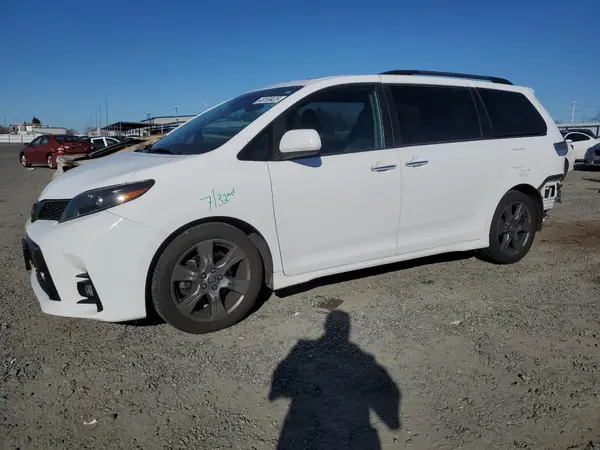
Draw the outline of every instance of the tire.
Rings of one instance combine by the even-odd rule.
[[[26,157],[24,153],[21,153],[20,156],[20,162],[22,166],[26,168],[31,166],[32,165],[28,162]]]
[[[481,252],[484,259],[497,264],[510,264],[518,262],[529,252],[537,230],[538,216],[538,208],[533,199],[529,196],[519,191],[509,191],[500,201],[493,216],[490,228],[489,241],[489,247]],[[520,219],[516,219],[517,205],[521,205]]]
[[[262,259],[258,250],[244,232],[230,225],[219,223],[210,223],[196,226],[186,230],[169,243],[160,256],[152,273],[151,286],[151,295],[153,306],[162,319],[180,331],[196,334],[209,333],[232,326],[247,316],[258,298],[264,280]]]
[[[48,154],[46,157],[47,165],[49,169],[55,169],[56,167],[55,161],[54,163],[53,161],[52,154]]]

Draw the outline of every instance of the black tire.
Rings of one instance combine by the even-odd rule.
[[[47,167],[50,169],[54,169],[56,168],[56,164],[52,162],[52,154],[48,154],[47,156],[46,154]]]
[[[491,262],[499,264],[511,264],[520,261],[529,251],[533,242],[537,229],[539,209],[531,197],[519,191],[509,191],[501,200],[496,209],[491,222],[489,238],[489,247],[481,251],[482,257]],[[523,218],[521,225],[517,221],[505,220],[510,217],[509,209],[513,212],[512,217],[515,217],[515,205],[522,205],[521,213]]]
[[[264,280],[262,259],[258,250],[244,232],[230,225],[219,223],[210,223],[196,226],[186,230],[169,243],[160,256],[152,274],[151,287],[151,296],[153,305],[157,313],[169,324],[181,331],[196,334],[209,333],[232,326],[247,316],[258,298]],[[228,273],[223,267],[217,267],[220,262],[226,260],[230,253],[223,253],[223,260],[212,258],[228,245],[242,252],[245,258],[231,265]],[[194,295],[189,295],[183,299],[179,298],[182,283],[190,285],[190,290],[203,293],[186,314],[180,310],[186,299],[190,299]],[[186,259],[190,252],[194,253],[196,246],[207,246],[210,242],[212,267],[216,267],[217,273],[211,274],[206,268],[199,250],[195,257]],[[241,295],[225,286],[214,289],[218,283],[224,283],[231,279],[244,283],[245,292]],[[186,269],[190,268],[189,263],[193,266],[190,270],[195,274],[192,281],[174,281],[177,267]],[[214,291],[219,298],[223,309],[213,315]],[[236,278],[240,272],[243,279]],[[222,281],[215,280],[218,274]],[[214,282],[213,292],[209,291]]]
[[[20,153],[20,162],[22,166],[26,168],[31,166],[32,165],[28,162],[26,157],[24,153]]]

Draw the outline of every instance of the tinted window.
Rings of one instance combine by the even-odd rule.
[[[39,137],[35,138],[32,142],[31,140],[30,146],[38,146],[40,144],[41,138],[42,137]]]
[[[570,133],[565,136],[565,139],[569,139],[573,142],[578,142],[583,141],[590,140],[590,137],[584,134],[580,133]]]
[[[253,140],[249,142],[239,154],[237,159],[247,161],[267,161],[269,153],[271,132],[269,126],[269,130],[263,132],[256,136]]]
[[[89,142],[89,138],[88,138],[84,136],[64,135],[56,135],[55,138],[59,143],[70,142],[76,143],[83,142]]]
[[[394,85],[390,87],[399,123],[402,144],[407,145],[442,143],[481,139],[481,128],[475,103],[471,91],[467,88],[424,86]]]
[[[547,125],[537,110],[527,98],[521,93],[488,89],[478,89],[480,95],[484,103],[493,126],[497,137],[515,137],[536,136],[545,135],[547,131]]]
[[[93,150],[96,150],[105,148],[104,142],[103,139],[95,139],[92,141],[93,145]]]
[[[112,145],[118,143],[119,143],[119,141],[115,139],[110,138],[106,138],[107,144],[108,145]]]
[[[319,134],[322,142],[321,155],[327,155],[365,151],[383,148],[383,133],[376,93],[373,86],[353,86],[333,89],[317,93],[290,111],[286,116],[286,130],[299,129],[315,129]]]
[[[153,145],[149,152],[181,154],[201,154],[214,150],[224,144],[255,120],[275,105],[301,88],[301,86],[287,86],[251,92],[232,99],[204,112],[195,118],[182,125]]]
[[[44,145],[49,143],[49,137],[47,136],[42,136],[40,140],[39,145]]]

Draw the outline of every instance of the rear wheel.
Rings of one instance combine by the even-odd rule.
[[[499,203],[492,220],[489,238],[489,247],[482,251],[483,256],[490,261],[500,264],[508,264],[518,262],[527,254],[532,244],[537,228],[537,208],[531,197],[519,191],[509,191]]]
[[[204,224],[190,228],[174,239],[165,249],[159,259],[152,275],[151,293],[153,304],[158,314],[168,323],[181,331],[198,334],[216,331],[230,326],[241,320],[249,313],[257,298],[263,283],[263,266],[260,254],[247,235],[235,227],[224,224]]]
[[[56,165],[52,154],[48,154],[46,160],[47,158],[47,164],[48,168],[52,169],[56,168]]]

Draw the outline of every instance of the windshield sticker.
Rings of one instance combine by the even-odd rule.
[[[207,201],[209,207],[209,211],[229,203],[235,195],[235,187],[232,190],[226,193],[215,193],[214,188],[212,191],[212,195],[201,198],[201,200]]]
[[[261,97],[252,104],[275,104],[281,101],[287,97],[285,96],[269,96],[265,97]]]

